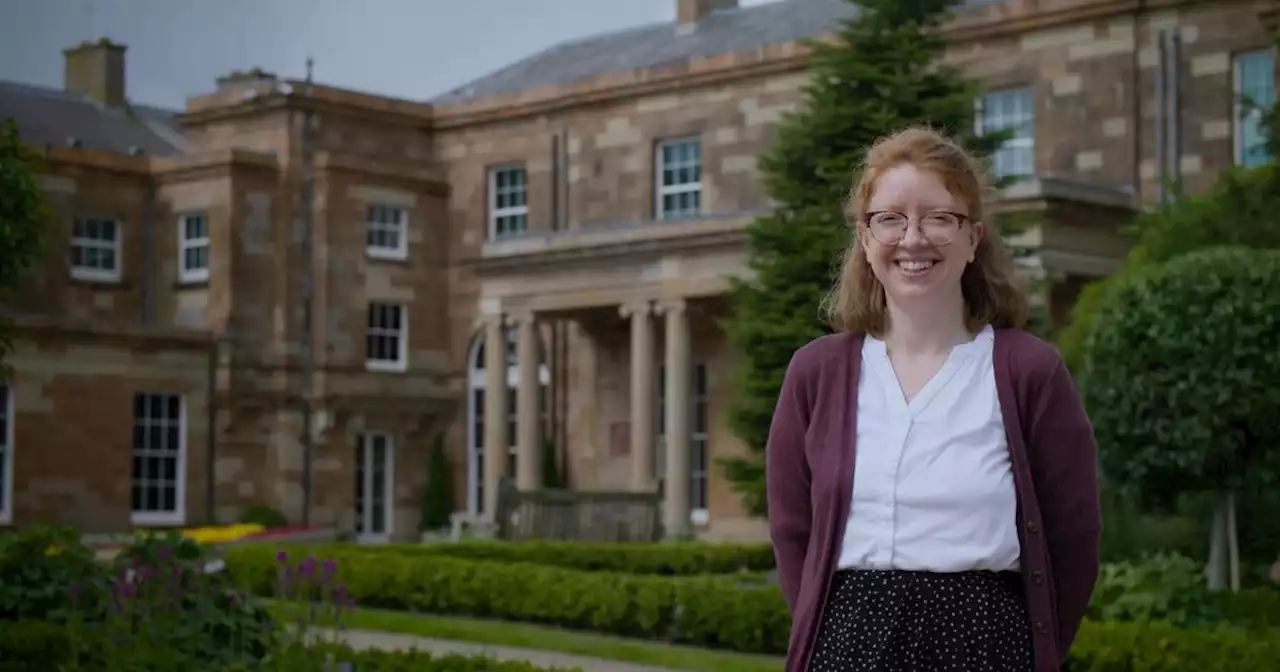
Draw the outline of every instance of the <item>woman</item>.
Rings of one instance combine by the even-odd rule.
[[[787,672],[1058,671],[1087,607],[1097,575],[1100,526],[1095,443],[1092,429],[1064,363],[1051,346],[1022,330],[1028,310],[1009,256],[983,219],[981,167],[955,143],[929,130],[909,128],[871,147],[846,211],[856,230],[826,312],[840,333],[818,338],[795,353],[786,374],[770,431],[766,458],[769,520],[782,587],[793,617]]]

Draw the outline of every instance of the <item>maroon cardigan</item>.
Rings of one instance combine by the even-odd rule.
[[[1010,452],[1017,499],[1018,535],[1022,550],[1021,573],[1032,627],[1036,672],[1058,672],[1087,608],[1099,570],[1100,516],[1095,438],[1078,393],[1060,356],[1052,346],[1023,331],[999,328],[994,339],[994,373]],[[768,518],[781,584],[793,621],[785,672],[806,672],[850,511],[855,460],[857,394],[863,338],[861,334],[834,334],[817,339],[796,352],[789,365],[772,422],[766,452]]]

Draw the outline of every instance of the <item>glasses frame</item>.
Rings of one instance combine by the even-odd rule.
[[[862,219],[862,223],[874,240],[883,245],[890,246],[898,246],[905,237],[913,222],[920,232],[922,237],[932,245],[942,247],[950,244],[956,240],[954,236],[943,242],[937,242],[926,235],[921,223],[922,217],[911,217],[903,213],[892,210],[879,210],[866,213]],[[900,231],[900,235],[890,242],[883,241],[876,235],[871,225],[871,218],[883,213],[890,213],[902,216],[906,221]],[[955,230],[957,232],[967,224],[973,221],[968,215],[948,210],[933,210],[925,215],[944,214],[957,218],[958,222]]]

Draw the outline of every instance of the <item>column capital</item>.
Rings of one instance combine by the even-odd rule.
[[[630,318],[634,315],[646,315],[651,314],[654,310],[651,299],[646,298],[642,299],[634,299],[623,302],[619,307],[619,314],[624,318]]]
[[[688,312],[688,301],[683,298],[671,298],[657,301],[655,305],[656,312],[665,315],[680,315]]]
[[[503,325],[511,327],[516,327],[524,323],[535,323],[537,319],[536,312],[529,308],[510,308],[505,314],[503,318]]]

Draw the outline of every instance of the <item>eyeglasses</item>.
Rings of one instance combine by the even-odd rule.
[[[917,218],[918,224],[923,237],[932,245],[943,246],[952,242],[962,225],[970,219],[966,215],[944,211],[934,211]],[[864,221],[871,234],[879,243],[890,246],[899,244],[905,237],[912,218],[902,213],[890,211],[877,211],[866,214]]]

